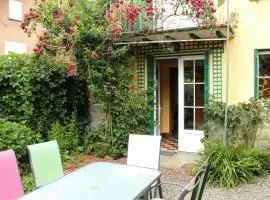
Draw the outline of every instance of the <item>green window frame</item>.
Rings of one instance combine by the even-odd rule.
[[[148,56],[147,59],[147,86],[148,94],[150,98],[148,98],[148,104],[152,109],[151,108],[150,118],[150,122],[149,133],[152,135],[154,135],[155,124],[154,113],[154,98],[153,100],[152,96],[154,93],[154,61],[154,57],[152,56]]]
[[[254,52],[254,98],[257,100],[261,99],[260,98],[260,94],[259,96],[260,90],[260,78],[263,76],[260,76],[260,69],[259,71],[260,63],[260,55],[270,55],[270,49],[255,49]],[[269,74],[266,78],[270,80],[270,76]],[[270,67],[269,65],[269,69],[270,71]],[[269,88],[270,90],[270,87]]]
[[[209,68],[210,60],[210,53],[208,52],[205,53],[204,74],[204,104],[207,105],[209,104],[209,98],[210,84],[210,80],[209,82],[210,76]]]

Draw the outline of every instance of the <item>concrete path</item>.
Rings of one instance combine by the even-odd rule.
[[[160,157],[160,167],[163,168],[168,168],[173,169],[180,170],[183,165],[192,163],[200,158],[200,155],[196,153],[180,152],[170,152],[162,151]]]

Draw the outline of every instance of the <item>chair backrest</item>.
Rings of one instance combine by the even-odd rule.
[[[13,200],[18,198],[24,195],[24,193],[20,175],[19,171],[15,154],[13,150],[6,150],[8,151],[4,151],[0,152],[0,199],[3,200]]]
[[[205,163],[201,168],[202,169],[206,170],[205,171],[202,175],[198,186],[193,192],[192,197],[192,199],[197,200],[201,200],[202,198],[203,193],[204,191],[208,176],[209,170],[211,166],[213,158],[216,154],[216,152],[212,152],[214,153],[211,153],[209,157],[207,159]]]
[[[203,168],[201,168],[199,172],[196,175],[189,183],[184,189],[179,196],[178,200],[194,200],[196,199],[196,195],[194,195],[198,190],[199,185],[201,180],[202,180],[203,176],[205,173],[205,169]]]
[[[127,164],[130,165],[149,168],[155,169],[159,169],[160,153],[161,136],[144,135],[140,135],[130,134],[129,137],[128,147]]]
[[[57,142],[54,140],[55,141],[51,141],[37,144],[29,145],[27,147],[29,152],[31,165],[32,170],[36,187],[40,187],[52,182],[64,176],[61,158]]]

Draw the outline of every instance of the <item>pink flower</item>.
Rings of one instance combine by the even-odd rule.
[[[74,31],[74,27],[70,26],[69,27],[69,31],[70,33],[74,33],[75,29]]]
[[[91,57],[95,59],[98,59],[99,57],[98,53],[96,51],[92,51],[91,53]]]

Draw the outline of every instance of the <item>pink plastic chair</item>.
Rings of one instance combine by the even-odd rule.
[[[15,154],[13,150],[6,150],[8,151],[4,151],[0,152],[0,199],[3,200],[15,200],[20,197],[24,195],[21,179],[17,163]]]

